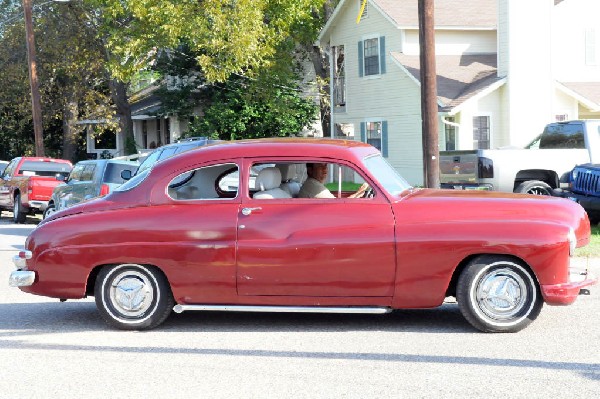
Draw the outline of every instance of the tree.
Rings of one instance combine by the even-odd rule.
[[[91,0],[101,8],[106,22],[104,32],[108,37],[107,46],[115,57],[110,63],[111,71],[119,78],[125,81],[154,61],[160,49],[175,49],[183,42],[188,46],[208,83],[224,82],[231,76],[237,74],[252,78],[260,78],[266,74],[275,74],[287,81],[294,76],[298,54],[310,58],[316,68],[318,79],[317,85],[322,92],[322,121],[328,130],[328,108],[328,95],[327,58],[313,44],[319,32],[339,0],[208,0],[186,1],[158,0]],[[114,24],[116,20],[127,21],[120,25]],[[271,92],[277,96],[276,84]]]

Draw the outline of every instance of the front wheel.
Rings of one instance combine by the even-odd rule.
[[[21,224],[25,222],[27,214],[24,210],[22,205],[21,202],[21,198],[20,194],[16,194],[15,199],[14,197],[13,214],[13,222],[19,224]]]
[[[50,203],[46,209],[43,213],[43,217],[41,218],[45,219],[56,213],[56,209],[54,203]]]
[[[102,317],[111,326],[125,330],[142,330],[154,328],[164,322],[170,314],[174,305],[174,299],[168,281],[159,269],[151,266],[145,266],[134,264],[122,264],[114,267],[106,267],[101,270],[95,282],[95,302]]]
[[[526,181],[518,185],[514,192],[519,193],[537,195],[543,195],[552,196],[552,188],[546,183],[542,181],[537,181],[534,180],[530,181]]]
[[[457,288],[457,300],[461,312],[468,322],[478,329],[485,332],[517,332],[528,326],[539,314],[543,305],[543,300],[536,282],[531,273],[522,265],[510,259],[498,256],[482,256],[475,259],[468,264],[459,277]]]

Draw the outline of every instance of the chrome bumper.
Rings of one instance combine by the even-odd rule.
[[[45,211],[45,210],[48,206],[49,201],[44,201],[32,200],[28,202],[30,208],[34,208],[39,210],[41,211]]]
[[[10,274],[9,279],[9,286],[13,287],[17,287],[30,286],[35,282],[36,275],[34,271],[23,270],[26,266],[26,261],[32,258],[32,254],[31,251],[26,250],[24,251],[20,251],[19,254],[15,255],[12,260],[14,264],[17,269]]]
[[[18,287],[29,286],[33,285],[36,276],[34,271],[16,270],[11,273],[9,279],[9,286],[14,287]]]

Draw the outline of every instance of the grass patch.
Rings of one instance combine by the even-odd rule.
[[[354,192],[358,190],[361,186],[362,184],[350,182],[342,182],[342,191],[345,192]],[[337,192],[338,188],[338,184],[339,183],[336,182],[332,183],[328,183],[324,185],[332,192]]]
[[[576,249],[575,255],[581,257],[600,257],[600,225],[592,226],[590,244],[582,248]]]

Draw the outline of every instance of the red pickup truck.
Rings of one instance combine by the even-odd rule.
[[[42,213],[46,208],[51,197],[53,190],[61,181],[56,179],[57,175],[67,176],[73,167],[69,160],[34,157],[17,157],[10,162],[0,177],[0,215],[3,210],[13,211],[13,222],[18,223],[24,223],[27,214]]]

